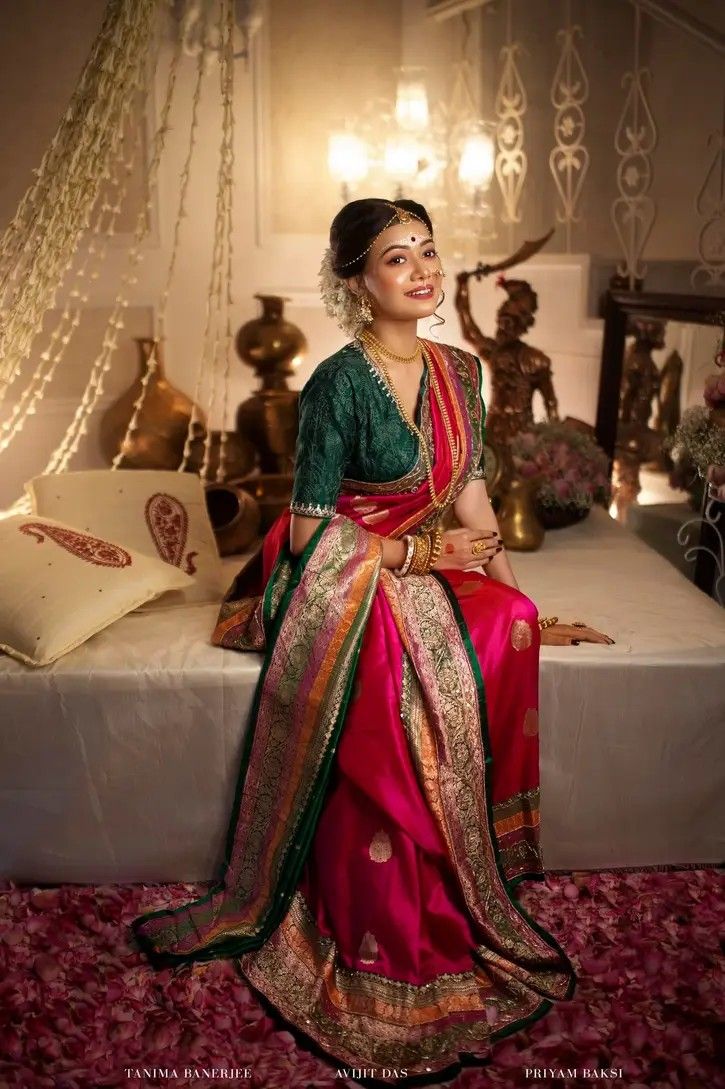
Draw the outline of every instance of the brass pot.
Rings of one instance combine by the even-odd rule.
[[[293,476],[289,474],[268,474],[260,473],[246,478],[237,482],[239,486],[245,490],[255,499],[261,514],[261,533],[266,533],[280,514],[288,507],[292,491]]]
[[[270,295],[256,294],[262,305],[262,315],[242,325],[237,334],[236,347],[239,355],[261,380],[261,388],[239,406],[236,419],[237,431],[254,445],[259,455],[259,468],[263,474],[291,474],[298,428],[298,392],[287,388],[287,378],[293,374],[307,348],[307,341],[301,330],[283,317],[285,297]]]
[[[571,504],[564,503],[553,506],[535,502],[535,508],[537,517],[546,530],[567,527],[583,520],[589,513],[590,508],[581,508]]]
[[[231,481],[224,483],[212,483],[205,486],[205,495],[207,508],[220,555],[225,556],[243,552],[256,538],[260,529],[260,513],[258,505],[252,496],[236,482]]]
[[[536,514],[535,497],[540,482],[538,478],[527,478],[515,477],[510,481],[507,491],[501,496],[501,504],[496,516],[504,545],[510,551],[536,551],[543,543],[545,531]]]
[[[254,294],[262,305],[262,312],[260,316],[247,322],[239,329],[236,339],[236,348],[242,360],[253,369],[262,382],[262,389],[287,389],[286,379],[293,374],[307,348],[307,340],[299,328],[284,318],[284,305],[289,299],[276,295]]]
[[[136,430],[128,438],[120,468],[177,469],[182,460],[189,422],[192,414],[193,402],[188,396],[171,385],[166,378],[161,345],[151,338],[135,338],[138,350],[139,372],[131,386],[106,411],[100,422],[100,445],[104,456],[110,464],[118,453],[134,410],[134,404],[142,391],[142,380],[146,374],[148,360],[155,346],[157,365],[149,379]],[[194,433],[196,437],[205,435],[206,419],[204,413],[197,407]]]

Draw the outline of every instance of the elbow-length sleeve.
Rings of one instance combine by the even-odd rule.
[[[485,453],[486,433],[486,408],[481,391],[482,383],[482,365],[478,356],[474,356],[476,363],[478,375],[478,407],[480,411],[480,419],[473,422],[479,428],[480,440],[480,454],[469,475],[469,479],[486,479]]]
[[[350,456],[355,430],[351,385],[348,377],[341,368],[335,371],[320,366],[310,378],[301,391],[299,405],[299,425],[295,455],[294,478],[290,508],[292,513],[314,517],[323,517],[334,514],[341,485]]]

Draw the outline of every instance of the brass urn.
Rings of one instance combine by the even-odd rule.
[[[514,477],[509,483],[506,492],[502,495],[500,508],[497,513],[497,519],[504,546],[511,551],[530,551],[537,550],[543,542],[546,531],[536,515],[535,498],[540,482],[539,478],[528,478]]]
[[[205,496],[207,509],[214,532],[220,557],[241,553],[256,539],[260,529],[260,510],[254,498],[234,480],[223,483],[210,483],[205,486]]]
[[[252,368],[261,382],[261,388],[240,405],[237,411],[236,424],[238,433],[253,444],[257,450],[260,473],[287,476],[291,480],[298,425],[298,392],[289,389],[287,383],[307,348],[307,341],[301,330],[284,318],[284,303],[288,300],[282,296],[255,294],[262,305],[262,315],[244,324],[239,330],[236,339],[236,348],[242,360]]]
[[[110,464],[119,451],[140,394],[151,352],[155,347],[156,366],[149,378],[136,429],[128,438],[119,467],[176,470],[182,461],[189,422],[192,414],[193,402],[188,396],[170,384],[166,377],[161,344],[150,337],[134,337],[138,350],[139,372],[131,386],[106,411],[100,423],[100,442],[102,453]],[[193,437],[197,438],[205,434],[206,420],[204,413],[197,407]]]
[[[290,500],[293,478],[292,474],[271,474],[259,473],[250,475],[238,481],[234,481],[235,485],[244,490],[253,498],[260,513],[261,523],[260,530],[262,534],[266,533],[280,514],[287,509]]]

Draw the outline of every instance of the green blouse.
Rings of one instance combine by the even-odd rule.
[[[301,391],[299,405],[299,422],[290,510],[297,514],[322,517],[335,513],[337,500],[343,485],[361,493],[415,490],[426,477],[425,464],[421,457],[419,440],[405,424],[384,378],[357,341],[351,341],[319,364]],[[421,376],[415,422],[431,445],[428,367]],[[469,473],[469,479],[485,477],[483,450],[479,462]],[[477,358],[480,397],[481,364]],[[485,421],[485,408],[482,404],[481,417]],[[485,427],[482,423],[482,442],[485,438]]]

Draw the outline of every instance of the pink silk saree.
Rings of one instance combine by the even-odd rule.
[[[177,909],[147,913],[132,923],[139,944],[155,966],[234,956],[245,979],[297,1030],[343,1067],[406,1068],[408,1075],[433,1075],[460,1062],[486,1063],[492,1041],[525,1027],[575,992],[576,973],[564,950],[517,902],[512,891],[522,878],[543,878],[538,835],[538,631],[536,607],[525,595],[480,573],[449,570],[399,578],[381,566],[381,539],[428,528],[435,518],[426,481],[413,492],[364,492],[359,481],[355,491],[344,487],[334,516],[323,519],[301,557],[288,550],[290,512],[281,516],[227,593],[212,640],[221,647],[265,652],[247,732],[221,877],[207,895]],[[426,342],[460,450],[456,473],[438,404],[431,398],[435,487],[454,502],[480,453],[476,358]]]

